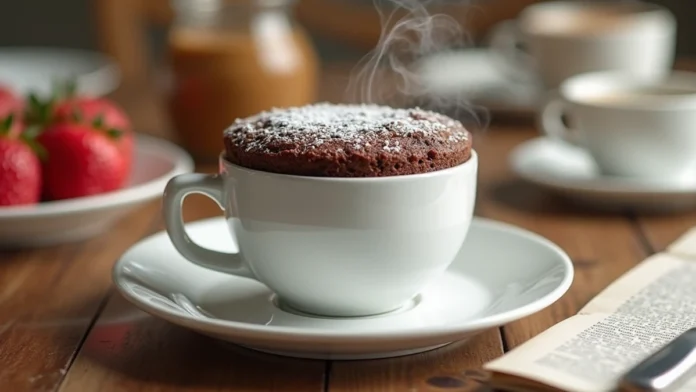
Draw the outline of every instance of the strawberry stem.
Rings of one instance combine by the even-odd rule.
[[[43,130],[41,126],[37,125],[31,125],[27,127],[26,127],[22,134],[23,137],[33,139],[37,137]]]
[[[100,129],[104,127],[104,119],[103,114],[100,114],[94,118],[92,122],[92,124],[95,128]]]
[[[3,135],[7,135],[10,131],[14,122],[14,113],[10,113],[2,122],[0,125],[0,131]]]
[[[115,128],[111,128],[107,130],[106,129],[106,134],[110,137],[116,139],[120,138],[123,134],[123,131],[120,130]]]
[[[34,107],[39,107],[43,105],[37,95],[33,92],[32,91],[29,95],[29,99],[30,105]]]
[[[20,134],[20,139],[31,148],[40,160],[45,162],[47,158],[48,154],[45,148],[33,137],[24,133]]]
[[[30,93],[28,99],[29,103],[29,107],[26,114],[27,123],[45,125],[49,122],[51,116],[53,101],[49,100],[44,102],[34,93]]]

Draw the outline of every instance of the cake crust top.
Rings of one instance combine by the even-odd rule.
[[[423,173],[452,167],[467,161],[471,154],[471,135],[460,122],[441,114],[417,108],[404,109],[368,104],[345,105],[324,103],[265,111],[253,116],[236,120],[224,133],[226,157],[230,162],[247,168],[277,173],[312,176],[355,177],[388,176]]]
[[[461,123],[441,114],[417,108],[411,109],[397,109],[385,106],[373,105],[333,105],[326,102],[312,105],[282,109],[275,109],[242,119],[238,119],[225,132],[225,137],[248,152],[253,151],[269,153],[277,152],[285,146],[291,146],[309,150],[319,147],[326,143],[333,144],[343,144],[357,151],[380,144],[385,152],[400,152],[399,140],[389,141],[393,139],[416,137],[429,138],[443,142],[459,142],[467,140],[470,136]]]

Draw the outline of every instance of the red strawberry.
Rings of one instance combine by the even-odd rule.
[[[104,98],[84,97],[77,96],[75,92],[75,85],[70,82],[63,85],[58,85],[54,90],[53,97],[43,100],[33,94],[28,95],[29,108],[26,112],[27,125],[44,130],[58,124],[81,124],[100,129],[111,134],[117,134],[121,136],[114,140],[126,160],[126,170],[130,171],[134,147],[134,137],[130,121],[122,109],[114,103]]]
[[[24,101],[18,96],[8,87],[0,85],[0,118],[8,118],[9,115],[13,116],[12,126],[9,131],[12,137],[18,136],[21,133],[23,126],[21,119],[24,109]]]
[[[0,206],[35,204],[40,200],[42,182],[41,173],[41,162],[32,148],[29,141],[10,134],[13,116],[11,114],[0,126]]]
[[[61,101],[56,104],[53,114],[52,123],[92,123],[95,127],[106,129],[113,132],[118,132],[122,134],[118,141],[119,148],[127,158],[127,163],[129,170],[131,163],[134,143],[132,129],[130,121],[121,108],[112,102],[103,98],[83,97],[73,97]]]
[[[117,129],[122,132],[131,132],[131,125],[130,121],[121,108],[115,104],[103,98],[81,97],[76,97],[63,100],[56,104],[53,114],[53,121],[58,123],[71,122],[92,122],[100,118],[104,127]]]
[[[21,115],[24,109],[24,102],[19,96],[15,94],[13,90],[6,86],[0,85],[0,118],[5,118],[10,115],[14,115],[15,119]]]
[[[52,200],[73,198],[99,194],[119,189],[124,186],[129,174],[128,165],[128,160],[119,149],[118,140],[119,136],[88,125],[78,124],[57,124],[45,129],[36,139],[45,150],[47,155],[43,165],[44,192],[46,197]]]

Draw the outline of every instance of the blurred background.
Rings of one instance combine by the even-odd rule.
[[[149,56],[155,61],[161,61],[165,46],[166,26],[171,20],[170,0],[33,0],[13,1],[0,1],[0,15],[6,16],[0,26],[0,46],[55,46],[85,49],[102,49],[113,54],[128,52],[128,39],[142,36],[145,41],[129,43],[134,47],[147,44]],[[347,60],[357,58],[373,47],[379,35],[379,25],[371,0],[296,0],[295,11],[297,19],[308,31],[321,58],[328,60]],[[469,8],[462,5],[469,4],[478,10],[470,13],[467,27],[474,36],[480,36],[497,21],[512,18],[525,6],[538,1],[530,0],[449,0],[453,8]],[[679,33],[677,46],[679,55],[696,54],[696,24],[692,23],[696,14],[696,2],[684,0],[652,0],[670,9],[677,16]],[[126,61],[124,73],[136,72],[138,59],[121,57],[120,61]]]
[[[542,91],[536,85],[513,83],[499,61],[480,51],[461,57],[429,57],[430,61],[419,63],[417,83],[427,86],[427,91],[402,91],[413,88],[415,77],[401,84],[377,76],[378,83],[367,83],[355,74],[357,62],[378,43],[381,33],[380,19],[372,0],[37,0],[12,1],[0,1],[0,14],[6,16],[0,26],[0,55],[11,47],[74,49],[105,53],[117,63],[119,100],[134,119],[138,130],[156,134],[164,128],[175,131],[170,136],[197,159],[214,162],[220,149],[220,132],[236,118],[248,116],[273,107],[298,106],[317,101],[355,100],[385,103],[396,106],[420,106],[440,111],[476,125],[487,123],[488,111],[533,114]],[[438,0],[429,2],[428,13],[450,15],[466,33],[461,46],[469,47],[484,44],[496,25],[515,18],[523,8],[543,0]],[[696,24],[691,22],[696,13],[696,2],[681,0],[652,0],[671,11],[678,19],[677,58],[696,54]],[[19,61],[5,79],[16,84],[19,71],[42,64],[51,70],[37,70],[33,75],[52,72],[59,67],[57,53],[47,53],[42,61],[32,58]],[[414,51],[406,44],[406,57],[398,60],[410,67],[418,55],[434,53],[441,47],[420,48]],[[158,100],[143,98],[148,91],[163,98],[165,116],[155,117],[150,103]],[[424,42],[448,42],[449,27],[440,25]],[[76,63],[88,60],[74,58],[63,61],[62,69],[68,74],[75,74]],[[84,86],[94,85],[94,78],[86,71]],[[418,4],[418,0],[397,0],[410,5]],[[365,86],[376,99],[365,97]],[[26,74],[23,79],[33,82],[36,77]],[[394,4],[395,0],[378,0],[383,4]],[[401,95],[403,102],[387,99]],[[349,93],[351,84],[361,91]],[[482,110],[477,113],[472,96]],[[97,95],[108,92],[105,86]]]

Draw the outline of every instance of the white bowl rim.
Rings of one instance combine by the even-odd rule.
[[[136,134],[136,151],[141,148],[162,156],[167,156],[173,166],[171,170],[163,175],[140,184],[115,191],[98,195],[58,201],[43,202],[38,204],[18,207],[0,207],[0,220],[11,218],[34,218],[54,216],[62,216],[76,213],[123,206],[151,199],[162,194],[167,182],[174,176],[193,171],[194,163],[191,157],[184,150],[170,142],[160,138],[144,135]]]
[[[95,68],[88,72],[77,76],[76,80],[78,84],[78,88],[85,88],[89,91],[89,95],[98,96],[103,96],[115,90],[121,82],[121,71],[117,64],[116,60],[111,56],[102,52],[85,49],[62,47],[34,46],[7,46],[0,49],[0,58],[13,55],[46,57],[55,56],[69,56],[80,58],[92,63]]]

